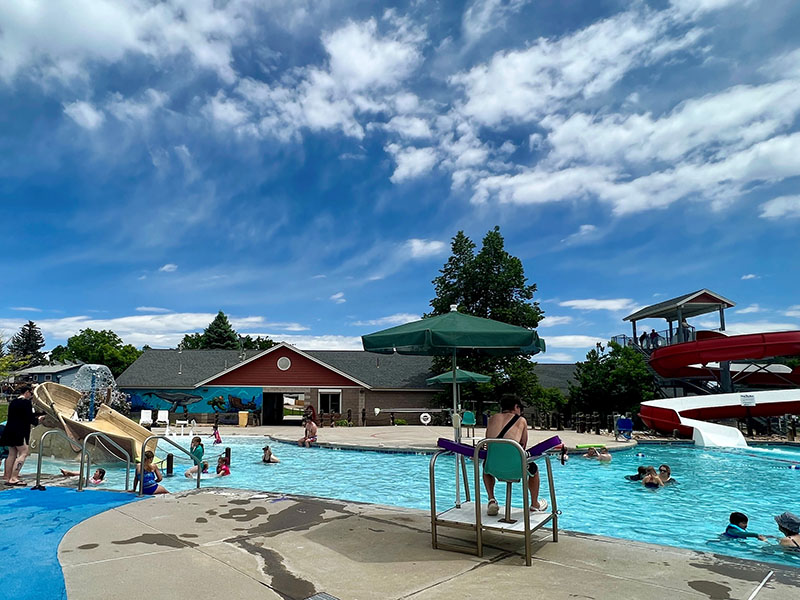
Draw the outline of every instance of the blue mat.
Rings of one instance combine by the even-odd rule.
[[[57,551],[61,540],[69,529],[88,518],[105,511],[138,499],[130,493],[90,490],[79,492],[70,488],[52,486],[43,491],[37,491],[26,488],[6,490],[0,493],[0,556],[4,557],[0,570],[0,595],[4,600],[53,599],[66,600],[66,591],[61,567],[57,557]]]

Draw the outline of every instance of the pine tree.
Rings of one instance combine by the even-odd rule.
[[[203,342],[202,347],[209,349],[230,349],[235,350],[239,349],[239,342],[237,333],[232,327],[226,315],[220,310],[215,318],[203,332]]]
[[[479,253],[475,254],[476,245],[460,230],[452,240],[452,254],[441,270],[441,275],[433,280],[436,296],[431,302],[433,310],[427,316],[446,314],[454,303],[460,312],[524,327],[535,328],[544,315],[536,302],[531,301],[537,285],[527,283],[521,260],[507,253],[498,226],[486,233]],[[538,404],[543,395],[534,371],[534,365],[527,356],[492,357],[488,356],[465,356],[458,359],[459,367],[492,376],[492,383],[463,387],[462,398],[477,400],[479,413],[484,401],[495,399],[499,393],[509,392],[517,394],[524,400]],[[450,359],[446,357],[434,357],[433,366],[437,373],[450,370]]]
[[[45,355],[40,350],[45,344],[44,336],[38,326],[32,321],[28,321],[12,339],[9,345],[9,352],[19,360],[24,360],[27,366],[36,366],[44,364],[45,360]]]

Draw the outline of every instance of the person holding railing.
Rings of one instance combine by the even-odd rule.
[[[681,334],[681,342],[686,342],[691,341],[691,327],[684,317],[680,322],[679,327]]]
[[[659,346],[659,341],[660,337],[658,333],[657,333],[655,329],[651,329],[649,336],[650,344],[650,348],[655,351]]]

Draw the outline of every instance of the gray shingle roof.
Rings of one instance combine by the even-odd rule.
[[[26,368],[16,372],[15,375],[53,374],[57,374],[70,369],[74,369],[78,368],[84,364],[83,362],[79,362],[75,363],[62,363],[50,365],[43,365]]]
[[[152,388],[156,389],[193,388],[198,383],[208,379],[239,363],[239,352],[234,350],[194,350],[148,349],[116,380],[120,388]],[[383,355],[361,351],[311,350],[304,353],[376,389],[428,389],[426,379],[434,374],[430,372],[432,359],[428,356]],[[575,364],[537,364],[535,371],[542,387],[556,387],[566,395],[568,391],[568,383],[574,378]],[[260,351],[248,351],[245,359],[254,357]]]
[[[180,351],[172,349],[148,349],[117,378],[117,385],[122,388],[192,388],[198,383],[239,363],[239,350],[186,350]],[[249,350],[245,358],[251,358],[259,352]]]
[[[390,389],[427,389],[426,379],[432,375],[430,371],[432,358],[428,356],[390,355],[383,355],[361,351],[306,351],[309,355],[375,388]]]
[[[190,388],[239,363],[239,352],[234,350],[184,350],[180,353],[172,349],[148,349],[116,380],[120,388]],[[307,351],[306,354],[375,388],[407,389],[426,388],[426,378],[430,376],[431,357],[421,356],[381,355],[359,351]],[[247,360],[260,352],[251,351],[246,354]]]
[[[576,368],[576,364],[546,364],[538,363],[535,368],[535,372],[539,380],[541,386],[547,388],[556,388],[560,390],[563,395],[568,396],[569,392],[568,386],[570,382],[575,383],[574,376]]]

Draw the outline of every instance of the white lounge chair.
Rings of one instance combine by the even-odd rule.
[[[155,424],[158,425],[162,424],[167,427],[169,426],[169,410],[158,410],[157,418],[156,419]]]
[[[139,424],[143,426],[152,426],[153,423],[152,418],[152,410],[142,410],[140,415]]]

